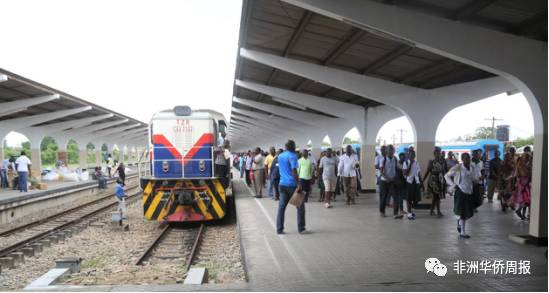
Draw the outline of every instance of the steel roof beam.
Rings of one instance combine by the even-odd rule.
[[[246,121],[253,122],[253,123],[265,128],[268,128],[275,131],[285,130],[289,130],[287,128],[275,125],[271,123],[268,123],[262,120],[255,118],[243,115],[244,114],[234,113],[233,115],[233,119],[237,119],[237,121]]]
[[[69,135],[80,136],[87,135],[92,132],[110,127],[128,122],[130,120],[125,118],[125,119],[118,120],[110,122],[95,124],[90,125],[82,128],[69,130],[64,132],[65,135]]]
[[[273,97],[277,97],[312,109],[342,118],[348,117],[353,110],[365,111],[361,108],[358,108],[354,105],[325,98],[303,93],[292,91],[277,87],[267,86],[252,82],[246,81],[236,80],[236,85],[253,91],[260,92],[263,94]]]
[[[50,124],[44,126],[40,126],[28,127],[22,131],[38,132],[50,134],[59,133],[69,129],[73,129],[87,125],[95,121],[112,117],[114,115],[109,113],[102,115],[79,119],[61,122]]]
[[[87,111],[92,109],[91,105],[77,108],[58,111],[48,113],[29,116],[11,119],[2,121],[2,125],[0,127],[0,133],[4,132],[3,130],[13,131],[22,129],[34,125],[61,118]]]
[[[233,107],[232,110],[234,112],[246,115],[266,122],[275,125],[286,128],[291,128],[289,129],[295,128],[296,123],[300,123],[296,121],[289,119],[276,117],[252,111],[237,108]]]
[[[347,37],[334,48],[329,54],[327,58],[323,61],[323,65],[329,65],[333,63],[336,59],[344,53],[367,33],[363,30],[353,27]]]
[[[446,66],[450,64],[455,63],[456,62],[450,59],[443,59],[445,60],[441,60],[435,61],[427,65],[413,71],[395,80],[395,82],[402,83],[407,83],[416,78],[421,76],[426,73],[430,71],[435,71]]]
[[[42,96],[25,99],[21,99],[9,102],[0,103],[0,117],[5,116],[19,112],[27,110],[29,107],[40,104],[61,98],[58,94],[53,94],[51,95]],[[2,79],[2,75],[0,75],[0,80]]]
[[[465,19],[473,15],[497,1],[498,0],[472,0],[451,14],[449,17],[450,18],[454,20],[460,20]]]
[[[382,67],[386,65],[412,50],[412,47],[405,44],[402,44],[393,50],[389,52],[380,58],[374,61],[361,71],[362,74],[366,75],[373,72]]]
[[[234,126],[237,126],[244,127],[251,130],[252,131],[261,131],[261,133],[270,133],[271,136],[275,136],[282,137],[281,135],[271,128],[260,126],[251,122],[243,121],[235,121]]]
[[[109,136],[113,134],[117,134],[124,131],[125,130],[137,127],[141,125],[142,124],[138,123],[136,124],[126,125],[122,126],[94,132],[93,131],[90,135],[93,137],[102,137]]]
[[[147,134],[148,130],[148,126],[147,128],[140,128],[127,131],[126,131],[119,137],[123,138],[139,133],[140,135]]]
[[[259,109],[266,110],[277,115],[289,118],[307,124],[311,125],[315,125],[319,120],[331,119],[328,117],[324,116],[296,110],[284,107],[272,105],[234,97],[232,101],[242,104],[255,108]]]
[[[284,50],[282,56],[287,57],[290,53],[299,39],[303,32],[305,27],[306,27],[313,15],[312,11],[305,10],[304,14],[301,19],[297,27],[294,31],[292,35],[290,40]],[[274,67],[266,83],[268,85],[270,85],[276,76],[279,71]]]
[[[547,10],[542,12],[541,12],[536,15],[533,17],[522,22],[516,26],[510,29],[508,29],[508,32],[515,34],[522,35],[527,35],[532,31],[536,30],[537,27],[545,25],[546,28],[547,26],[547,19],[548,15]]]
[[[363,30],[353,27],[347,37],[335,46],[329,54],[327,58],[323,61],[322,65],[328,66],[332,64],[336,59],[344,53],[359,40],[367,33]],[[294,91],[298,91],[302,89],[302,88],[309,80],[305,78],[298,86],[294,88]]]

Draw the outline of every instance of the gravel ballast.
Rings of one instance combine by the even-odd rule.
[[[163,263],[135,266],[136,261],[160,230],[157,222],[144,220],[141,200],[128,206],[128,219],[124,222],[129,225],[129,231],[124,231],[111,227],[110,214],[62,243],[53,245],[34,257],[26,259],[26,263],[15,268],[2,271],[0,275],[0,290],[19,290],[55,266],[55,260],[66,257],[77,257],[82,258],[81,272],[70,275],[61,280],[61,284],[74,285],[118,285],[173,284],[182,283],[184,279],[184,264],[172,263]],[[209,271],[209,283],[224,283],[245,282],[244,268],[241,261],[239,235],[235,224],[207,225],[202,240],[202,244],[193,266],[198,267],[207,267]]]

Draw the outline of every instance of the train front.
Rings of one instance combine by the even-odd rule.
[[[214,151],[219,121],[207,111],[196,112],[185,106],[177,106],[172,110],[162,111],[155,114],[151,120],[149,134],[149,174],[141,177],[141,185],[143,189],[143,197],[144,217],[150,220],[173,222],[190,222],[222,219],[226,213],[227,200],[223,180],[214,176]]]

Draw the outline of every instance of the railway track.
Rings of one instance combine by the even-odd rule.
[[[148,246],[142,255],[138,259],[135,264],[138,265],[146,265],[144,264],[154,265],[160,263],[180,263],[185,264],[185,272],[189,270],[198,251],[205,226],[206,225],[202,224],[198,227],[188,228],[177,228],[168,225],[158,234]]]
[[[64,211],[41,220],[37,221],[5,231],[1,232],[0,237],[0,257],[8,256],[7,255],[31,244],[46,238],[49,236],[67,229],[102,213],[117,207],[118,203],[114,198],[113,194],[104,197],[74,208]],[[140,198],[141,192],[139,191],[127,196],[126,200],[129,202]],[[131,189],[138,188],[136,186]]]

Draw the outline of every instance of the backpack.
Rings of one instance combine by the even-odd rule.
[[[393,158],[395,161],[395,173],[396,175],[392,182],[394,182],[398,184],[398,180],[400,180],[398,174],[399,176],[398,167],[398,161],[394,156]],[[383,177],[386,164],[386,158],[388,157],[383,157],[382,166],[381,174]],[[387,182],[389,182],[388,180]]]
[[[278,164],[278,156],[276,156],[272,162],[271,165],[270,173],[272,177],[272,179],[277,180],[281,179],[280,178],[280,176]]]

